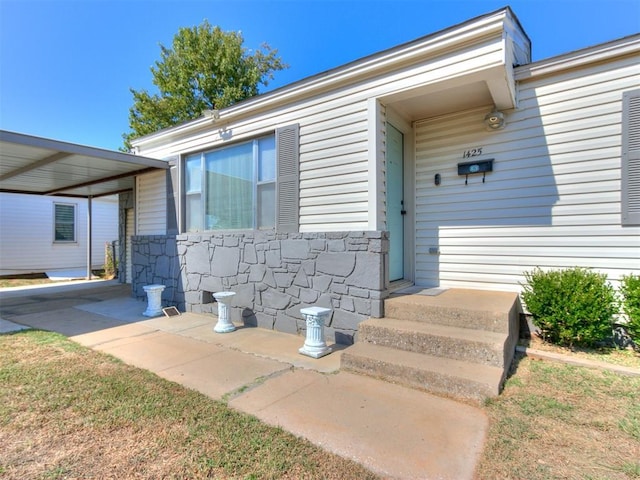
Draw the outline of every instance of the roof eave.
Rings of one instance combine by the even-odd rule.
[[[151,167],[164,169],[168,168],[166,162],[162,160],[154,159],[129,153],[121,152],[71,143],[4,130],[0,130],[0,141],[4,141],[27,146],[35,147],[62,152],[74,155],[95,156],[108,160],[118,161]]]
[[[515,68],[515,77],[516,81],[526,81],[532,79],[550,75],[600,62],[609,61],[614,58],[630,55],[638,55],[640,52],[640,33],[605,43],[571,52],[535,62],[527,65],[519,66]]]
[[[434,56],[462,45],[492,35],[502,34],[506,21],[510,20],[520,29],[520,24],[509,7],[501,9],[417,39],[365,57],[335,68],[298,81],[267,93],[247,99],[220,111],[220,119],[215,121],[215,125],[223,125],[244,116],[252,115],[259,111],[271,109],[287,103],[294,102],[309,96],[366,78],[370,78],[416,60]],[[142,149],[149,148],[170,138],[205,129],[213,124],[213,120],[203,117],[192,121],[132,140],[132,147]],[[523,33],[528,42],[528,37]]]

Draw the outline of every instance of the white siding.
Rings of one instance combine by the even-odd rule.
[[[371,185],[369,155],[370,142],[368,116],[369,100],[408,91],[418,87],[439,89],[444,82],[460,82],[468,74],[478,75],[482,70],[503,69],[504,55],[501,33],[498,33],[470,47],[433,58],[426,57],[418,64],[408,64],[396,71],[361,81],[350,80],[350,84],[328,91],[318,88],[313,96],[273,109],[266,110],[225,125],[224,110],[221,115],[219,128],[214,125],[207,129],[153,148],[139,149],[141,155],[159,158],[211,149],[232,141],[237,141],[274,131],[278,127],[294,123],[300,124],[300,232],[372,230],[369,215],[369,189],[377,190],[377,185]]]
[[[87,201],[84,199],[0,193],[0,275],[27,273],[38,273],[57,270],[86,270],[87,244]],[[93,223],[92,268],[103,268],[105,256],[105,243],[118,239],[118,197],[106,197],[92,200],[92,215]],[[76,242],[70,243],[54,242],[54,203],[76,204]]]
[[[166,178],[167,172],[163,171],[155,172],[136,177],[136,235],[143,235],[166,234],[166,220],[167,216],[166,205]]]
[[[508,113],[506,129],[488,133],[482,126],[483,111],[472,111],[422,122],[416,125],[416,283],[420,285],[518,290],[523,271],[535,268],[594,267],[615,282],[624,274],[640,270],[640,227],[621,227],[621,126],[622,92],[640,87],[640,69],[636,59],[628,58],[618,62],[529,81],[519,85],[519,109]],[[469,185],[457,173],[456,163],[467,161],[461,157],[464,150],[482,146],[483,155],[477,159],[494,158],[494,172],[486,174],[486,183],[482,183],[482,175],[469,175]],[[436,172],[442,175],[442,185],[436,188],[432,182]],[[440,255],[429,254],[429,247],[440,249]]]

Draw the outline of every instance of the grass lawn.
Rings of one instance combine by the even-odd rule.
[[[37,274],[16,275],[8,276],[0,276],[0,288],[14,287],[29,286],[45,284],[56,283],[50,279],[43,273],[39,273]]]
[[[58,334],[39,331],[25,331],[0,337],[0,478],[14,479],[195,478],[240,479],[358,479],[377,478],[359,465],[326,452],[282,430],[265,425],[253,417],[231,410],[224,404],[95,351],[84,348]],[[484,405],[491,422],[486,447],[477,472],[477,479],[640,479],[640,378],[523,358],[518,361],[502,395]]]
[[[251,416],[234,411],[222,403],[163,379],[149,372],[129,366],[110,356],[84,348],[60,335],[41,331],[26,331],[0,337],[0,479],[122,479],[143,478],[183,479],[194,478],[238,479],[364,479],[376,477],[357,464],[326,452],[280,429],[267,426]]]
[[[46,273],[32,273],[32,274],[1,276],[0,277],[0,288],[33,286],[50,284],[55,283],[65,282],[68,280],[53,280],[47,277]],[[96,278],[110,279],[113,277],[108,277],[103,270],[93,270],[92,273]]]
[[[485,405],[490,421],[490,431],[477,474],[479,479],[572,479],[595,480],[640,478],[640,378],[615,374],[604,370],[583,368],[559,363],[521,358],[515,362],[502,394]],[[592,353],[589,358],[593,359],[597,356]]]

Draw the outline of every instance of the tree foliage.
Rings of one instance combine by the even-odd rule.
[[[273,77],[274,72],[287,67],[277,55],[277,51],[265,43],[255,52],[243,47],[244,39],[241,32],[224,32],[217,26],[213,27],[205,20],[200,26],[179,29],[170,48],[160,45],[161,57],[150,70],[159,93],[151,94],[145,90],[130,89],[134,102],[129,111],[130,133],[123,134],[125,149],[129,150],[132,139],[200,117],[203,110],[225,108],[241,100],[257,95],[261,84],[266,86]]]

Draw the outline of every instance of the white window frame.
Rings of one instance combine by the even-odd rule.
[[[205,228],[206,224],[205,214],[206,210],[204,202],[207,196],[206,185],[206,155],[215,151],[220,151],[241,145],[252,144],[253,148],[253,189],[252,224],[251,229],[256,230],[260,229],[267,230],[275,229],[277,212],[273,211],[273,225],[266,227],[258,227],[259,216],[258,193],[259,187],[268,184],[277,185],[277,174],[271,180],[259,180],[259,141],[269,138],[273,138],[275,143],[275,134],[262,135],[253,139],[204,151],[198,154],[200,158],[200,170],[201,174],[199,190],[187,191],[186,179],[187,163],[197,157],[193,154],[185,155],[182,170],[186,182],[182,186],[184,192],[183,197],[185,203],[184,212],[184,216],[183,231],[193,233],[208,231],[232,231],[233,229],[209,230]],[[186,207],[188,203],[188,197],[200,196],[200,220],[201,230],[189,230],[188,223],[189,219],[186,213]],[[276,200],[276,211],[277,209],[277,198]]]

